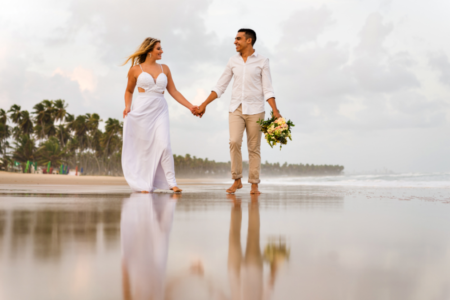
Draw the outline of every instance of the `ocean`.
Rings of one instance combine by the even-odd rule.
[[[450,188],[450,172],[436,172],[434,173],[411,173],[389,174],[368,174],[329,176],[286,177],[282,177],[262,179],[262,184],[298,185],[303,186],[338,186],[361,187],[405,187],[412,188],[416,187],[425,188]]]

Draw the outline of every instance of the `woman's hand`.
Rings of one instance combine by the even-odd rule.
[[[201,117],[201,115],[199,113],[199,107],[196,105],[195,105],[191,107],[190,110],[193,115],[197,117]]]
[[[129,107],[125,107],[124,111],[123,112],[123,118],[125,118],[131,110],[131,108]]]
[[[194,105],[189,108],[189,109],[193,115],[197,115],[196,114],[198,108],[199,107]]]

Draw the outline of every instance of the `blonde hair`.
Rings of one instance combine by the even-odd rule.
[[[160,40],[153,38],[149,37],[144,40],[140,46],[133,54],[129,56],[125,62],[122,64],[125,65],[131,60],[131,65],[132,67],[138,64],[145,62],[148,53],[153,51],[154,48],[157,43],[160,43]]]

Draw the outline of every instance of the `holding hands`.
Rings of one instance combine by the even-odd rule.
[[[189,108],[189,109],[194,116],[198,116],[197,114],[198,106],[194,105]]]
[[[195,106],[194,105],[193,109],[191,109],[192,114],[196,116],[201,118],[205,112],[206,110],[206,106],[203,102],[203,104],[199,106],[201,107]]]

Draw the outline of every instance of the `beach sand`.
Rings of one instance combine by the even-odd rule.
[[[234,195],[227,195],[224,190],[227,181],[182,180],[183,195],[131,193],[122,177],[71,177],[67,176],[15,174],[2,172],[0,178],[0,299],[28,300],[67,299],[123,299],[123,293],[129,287],[141,288],[151,294],[165,288],[167,299],[217,299],[213,295],[222,295],[221,299],[231,299],[243,290],[256,298],[277,300],[300,299],[344,300],[351,299],[450,299],[450,217],[450,194],[447,188],[399,188],[312,186],[261,184],[262,195],[249,196],[250,185],[246,184]],[[146,290],[151,281],[155,289]],[[134,255],[125,256],[125,248]]]
[[[124,177],[106,176],[81,176],[59,175],[37,174],[28,174],[0,171],[0,184],[7,185],[72,185],[95,186],[127,186],[127,183]],[[222,182],[225,180],[207,178],[193,179],[182,178],[176,180],[180,184],[188,184],[213,183]],[[229,180],[231,184],[231,180]]]

